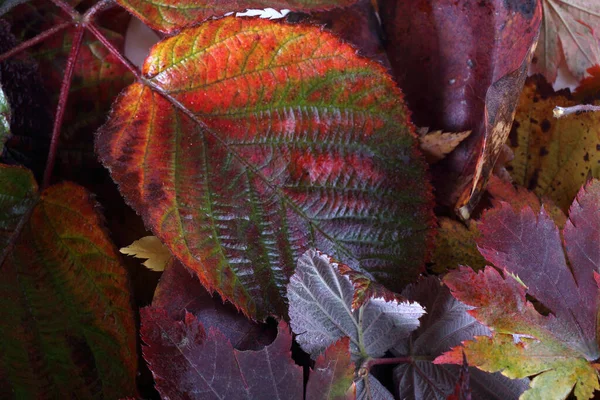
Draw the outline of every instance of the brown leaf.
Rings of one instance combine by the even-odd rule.
[[[470,135],[472,131],[455,132],[444,132],[441,130],[437,130],[419,136],[420,146],[427,160],[431,164],[436,163],[444,158],[451,152],[465,139]]]

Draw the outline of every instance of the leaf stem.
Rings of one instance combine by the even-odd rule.
[[[42,189],[49,187],[51,177],[55,162],[57,152],[59,137],[67,101],[68,99],[71,83],[74,70],[82,43],[85,30],[85,26],[81,24],[77,24],[73,35],[71,49],[68,57],[64,75],[62,80],[60,93],[54,121],[53,129],[49,153],[44,174]]]
[[[0,63],[12,57],[34,45],[39,43],[70,26],[74,23],[69,21],[68,21],[60,24],[56,25],[49,29],[26,41],[21,43],[10,50],[0,55]]]
[[[402,364],[413,362],[413,358],[409,356],[404,357],[384,358],[370,358],[366,360],[361,366],[361,368],[365,368],[368,372],[373,366],[379,365]]]
[[[593,105],[589,104],[583,105],[578,105],[570,107],[562,107],[558,106],[554,108],[553,112],[554,118],[561,118],[571,114],[575,114],[585,112],[600,112],[600,106]]]
[[[90,21],[86,27],[109,51],[112,54],[126,67],[130,70],[137,80],[142,80],[141,74],[138,68],[131,63],[102,33],[94,23]]]

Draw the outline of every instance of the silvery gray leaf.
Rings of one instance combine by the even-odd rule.
[[[394,396],[373,376],[369,374],[366,379],[362,379],[356,382],[356,400],[394,400]]]

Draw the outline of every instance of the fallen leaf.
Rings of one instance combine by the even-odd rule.
[[[444,158],[451,152],[465,139],[471,134],[471,131],[457,132],[444,132],[440,130],[428,132],[419,136],[420,147],[424,154],[428,163],[432,164],[441,160]]]
[[[210,18],[222,16],[229,12],[242,11],[249,9],[263,9],[267,7],[278,9],[290,9],[294,11],[315,11],[349,6],[358,0],[217,0],[168,0],[159,3],[148,0],[116,0],[119,4],[152,28],[167,33],[173,33],[183,28],[196,25]]]
[[[409,400],[432,399],[444,400],[451,395],[462,372],[462,368],[457,366],[433,364],[431,360],[464,341],[472,339],[476,335],[487,335],[490,331],[466,312],[472,308],[453,298],[448,289],[435,277],[428,277],[406,288],[402,294],[412,301],[419,302],[428,312],[420,319],[421,325],[410,336],[399,343],[392,351],[395,356],[411,358],[409,362],[400,364],[394,368],[393,376],[398,398]],[[514,399],[527,389],[528,379],[510,380],[499,373],[491,374],[473,368],[469,368],[470,388],[475,399],[497,400]]]
[[[525,187],[541,197],[546,196],[555,202],[562,210],[566,211],[580,188],[587,179],[589,173],[593,177],[600,177],[600,133],[597,128],[600,123],[600,113],[586,113],[568,116],[560,119],[554,119],[551,114],[555,106],[569,107],[576,104],[567,89],[556,92],[540,75],[528,79],[521,97],[514,124],[508,142],[514,152],[514,159],[507,165],[507,169],[516,183]]]
[[[310,247],[319,247],[351,266],[372,272],[376,279],[391,289],[402,288],[422,271],[431,235],[432,207],[425,162],[421,159],[400,93],[380,65],[357,56],[355,50],[317,27],[291,26],[264,20],[229,17],[210,21],[157,44],[143,66],[145,82],[130,85],[115,103],[108,122],[97,134],[97,152],[130,205],[142,216],[148,227],[188,267],[195,271],[203,284],[256,319],[286,314],[285,286],[299,257]]]
[[[90,194],[81,187],[68,183],[52,186],[39,194],[32,174],[24,168],[0,165],[0,268],[2,275],[0,282],[0,296],[3,300],[0,306],[0,378],[0,397],[41,399],[58,398],[89,398],[112,399],[136,394],[137,355],[135,326],[126,272],[119,260],[119,255],[105,232],[102,219],[97,212],[98,207]]]
[[[397,80],[404,93],[416,124],[447,132],[474,131],[451,154],[431,169],[438,203],[451,207],[464,219],[468,219],[483,192],[508,135],[514,113],[536,42],[542,15],[541,5],[537,0],[516,1],[496,0],[477,3],[471,0],[412,1],[398,0],[381,0],[380,15],[387,40],[387,52]]]
[[[539,42],[531,71],[544,74],[549,82],[555,83],[559,66],[564,59],[569,70],[578,80],[582,79],[587,69],[596,64],[600,64],[600,38],[594,30],[600,25],[600,3],[595,0],[542,0],[544,13]]]
[[[600,354],[597,342],[596,324],[598,305],[598,287],[593,276],[600,266],[600,247],[596,246],[600,238],[600,181],[594,180],[581,189],[573,205],[562,235],[569,260],[567,264],[560,232],[543,207],[537,215],[529,206],[518,212],[505,202],[486,212],[480,225],[482,235],[478,243],[485,258],[504,272],[504,276],[491,266],[478,273],[466,267],[448,274],[444,280],[456,298],[475,308],[469,314],[494,330],[492,336],[481,336],[472,341],[468,341],[437,358],[435,363],[461,363],[463,350],[470,364],[486,371],[500,371],[511,379],[536,375],[522,398],[565,399],[573,389],[578,400],[591,398],[595,390],[599,390],[598,374],[592,363]],[[527,293],[551,311],[548,315],[541,315],[526,298]]]
[[[142,264],[151,270],[156,271],[163,271],[171,259],[172,256],[168,248],[162,244],[158,238],[154,236],[146,236],[134,242],[129,246],[120,249],[121,253],[143,259],[147,260]]]

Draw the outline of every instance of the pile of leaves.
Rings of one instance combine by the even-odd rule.
[[[593,0],[421,0],[169,0],[0,0],[0,297],[0,398],[200,399],[539,399],[592,398],[600,388],[599,376],[600,180],[600,113],[582,113],[600,108],[600,4]],[[137,18],[160,36],[139,68],[126,58],[127,27]],[[235,16],[235,12],[267,7],[292,10],[280,20]],[[553,89],[561,73],[579,82],[577,91]],[[552,118],[557,105],[564,118]]]

